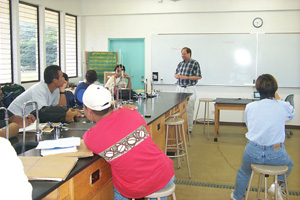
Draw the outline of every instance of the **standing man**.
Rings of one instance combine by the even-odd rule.
[[[14,114],[14,115],[18,115],[22,116],[22,107],[24,103],[31,100],[36,101],[38,105],[38,109],[40,109],[44,106],[57,106],[55,105],[67,106],[65,91],[65,87],[67,86],[60,67],[56,65],[52,65],[47,67],[44,71],[44,80],[32,86],[27,90],[20,95],[12,102],[8,108],[8,110]],[[36,108],[34,105],[28,105],[25,110],[25,115],[27,115]]]
[[[193,93],[193,94],[190,98],[187,107],[188,126],[189,132],[191,132],[193,128],[193,127],[194,105],[197,98],[197,90],[195,85],[197,84],[198,80],[200,80],[202,77],[199,63],[195,60],[191,58],[191,53],[192,55],[191,49],[187,47],[184,47],[181,51],[183,61],[178,64],[175,74],[175,78],[178,79],[178,85],[176,91],[182,93]]]

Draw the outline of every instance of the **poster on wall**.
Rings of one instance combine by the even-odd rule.
[[[102,85],[104,82],[104,72],[112,72],[117,64],[118,62],[118,52],[90,52],[86,51],[85,53],[86,59],[86,70],[95,70],[97,74],[98,78],[98,80]]]

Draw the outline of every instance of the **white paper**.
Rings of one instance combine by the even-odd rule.
[[[35,121],[24,129],[26,130],[24,131],[29,132],[36,132],[36,121]],[[41,130],[49,123],[40,123],[39,126],[40,131]],[[19,132],[23,132],[23,128],[21,128],[20,127]]]
[[[55,140],[50,140],[40,141],[36,149],[48,149],[60,147],[63,148],[65,147],[80,146],[80,137],[70,137],[66,138],[62,138]]]

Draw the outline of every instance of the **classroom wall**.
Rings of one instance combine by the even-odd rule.
[[[81,0],[82,54],[83,56],[85,51],[107,51],[108,47],[108,38],[145,38],[145,72],[146,78],[151,79],[151,36],[155,34],[224,33],[289,33],[300,32],[300,1],[296,0],[229,0],[183,0],[179,1],[163,0],[151,0],[146,1],[134,0],[129,0],[125,1],[119,0]],[[198,97],[208,97],[212,98],[221,97],[228,97],[251,98],[254,88],[250,86],[237,87],[221,86],[198,86]],[[244,112],[240,111],[221,111],[221,121],[234,122],[244,122]],[[278,93],[284,98],[291,93],[295,93],[295,106],[297,113],[300,113],[300,88],[279,88]],[[261,17],[264,21],[263,26],[258,29],[253,27],[252,22],[255,17]],[[164,91],[175,91],[176,85],[156,85],[155,88]],[[286,124],[300,126],[300,114]],[[85,64],[83,58],[82,69]],[[178,57],[182,56],[178,51]],[[171,71],[170,76],[175,75]],[[212,105],[210,111],[214,110]],[[200,64],[202,60],[198,60]]]

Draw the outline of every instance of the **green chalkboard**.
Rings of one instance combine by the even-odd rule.
[[[103,83],[104,79],[104,72],[107,71],[113,71],[118,62],[118,52],[85,52],[86,56],[86,69],[89,70],[95,70],[97,73],[99,82],[102,83]]]

